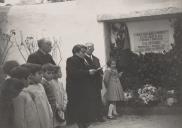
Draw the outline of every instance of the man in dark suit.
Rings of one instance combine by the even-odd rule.
[[[93,120],[92,112],[94,112],[90,109],[94,109],[94,102],[96,98],[95,89],[91,84],[90,85],[92,79],[90,78],[96,73],[96,69],[92,69],[86,65],[84,58],[86,49],[87,48],[82,45],[75,45],[72,50],[73,56],[67,59],[66,66],[66,71],[67,75],[66,82],[66,89],[68,97],[67,114],[67,120],[69,124],[77,122],[76,123],[78,124],[79,128],[87,128],[89,123]]]
[[[50,53],[52,49],[52,45],[51,41],[45,38],[41,38],[43,39],[38,40],[38,47],[39,47],[38,51],[37,51],[34,53],[29,55],[28,58],[27,62],[29,63],[33,63],[42,65],[45,64],[50,63],[55,65],[55,63],[52,57],[49,53]]]
[[[95,112],[96,114],[96,118],[95,116],[96,121],[103,122],[106,120],[103,117],[103,107],[101,95],[102,83],[103,77],[102,79],[103,73],[103,71],[101,67],[100,68],[100,63],[99,59],[95,56],[93,55],[94,49],[94,44],[92,43],[86,43],[85,45],[87,48],[85,59],[88,65],[94,69],[98,70],[97,71],[92,77],[92,86],[94,86],[96,91],[96,95],[97,97],[95,103],[96,101],[96,108]]]

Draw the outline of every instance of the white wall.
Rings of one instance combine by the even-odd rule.
[[[51,37],[55,36],[57,38],[61,38],[62,42],[61,47],[62,45],[62,61],[61,66],[64,74],[63,79],[65,79],[65,63],[67,58],[72,55],[71,51],[73,46],[78,43],[85,43],[89,41],[95,43],[95,54],[100,58],[102,63],[104,62],[104,44],[102,31],[103,31],[101,23],[97,23],[96,14],[92,13],[82,13],[82,11],[77,11],[77,6],[75,2],[66,2],[65,4],[61,3],[54,4],[56,3],[42,5],[14,6],[7,10],[7,16],[1,18],[5,18],[0,23],[2,29],[4,33],[9,33],[10,30],[15,29],[17,34],[17,42],[20,42],[20,32],[22,32],[24,38],[29,35],[31,35],[37,38],[46,37]],[[15,59],[21,63],[25,63],[24,62],[20,54],[16,48],[12,48],[9,53],[8,60]]]
[[[100,14],[129,13],[127,12],[149,9],[151,9],[175,6],[176,7],[181,6],[182,0],[136,0],[138,1],[130,0],[114,0],[110,1],[102,0],[77,0],[75,1],[65,2],[44,4],[19,6],[3,7],[0,8],[0,25],[4,33],[8,33],[11,29],[15,29],[17,33],[17,37],[21,31],[23,33],[23,37],[26,37],[28,35],[32,35],[38,38],[45,36],[61,38],[62,42],[62,55],[63,59],[61,64],[64,75],[65,80],[65,63],[67,58],[72,55],[71,51],[73,46],[78,43],[84,43],[88,41],[95,43],[95,54],[99,57],[101,61],[101,65],[105,65],[105,52],[103,24],[98,22],[97,21],[97,15]],[[22,60],[19,53],[16,53],[16,48],[10,52],[8,57],[10,60],[14,58],[22,62]]]

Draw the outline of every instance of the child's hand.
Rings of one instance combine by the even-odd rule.
[[[66,111],[66,107],[63,107],[62,110],[64,113]]]
[[[121,77],[123,73],[124,72],[120,72],[119,75],[119,77]]]
[[[65,112],[66,111],[66,107],[57,107],[58,112],[59,111],[61,111]]]

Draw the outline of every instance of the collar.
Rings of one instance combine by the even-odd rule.
[[[91,54],[92,55],[84,54],[88,57],[91,58],[92,62],[93,60],[93,55]]]
[[[87,57],[91,57],[91,59],[93,55],[91,54],[92,55],[88,55],[87,53],[85,54]]]
[[[73,55],[73,56],[80,59],[80,60],[84,60],[85,59],[76,54]]]

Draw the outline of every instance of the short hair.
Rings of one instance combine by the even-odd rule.
[[[22,81],[15,78],[9,78],[7,79],[2,83],[1,88],[1,92],[2,96],[7,97],[10,95],[11,92],[10,88],[11,90],[14,85],[14,88],[20,89],[20,90],[24,88],[25,86],[23,82]]]
[[[28,77],[31,73],[29,69],[25,67],[21,66],[20,66],[13,68],[11,71],[10,76],[14,78],[20,79],[24,79],[22,78],[26,79],[28,78]]]
[[[42,44],[44,44],[46,42],[52,42],[47,38],[42,38],[38,40],[37,41],[38,47],[41,48]]]
[[[14,60],[9,60],[11,61],[6,61],[3,66],[3,72],[8,75],[10,75],[11,70],[15,67],[19,66],[19,63],[18,62]]]
[[[80,44],[81,49],[87,49],[87,47],[86,46],[81,44],[81,46]]]
[[[72,50],[73,55],[74,54],[77,53],[81,51],[81,46],[82,45],[78,44],[74,46]]]
[[[49,64],[44,64],[42,67],[42,71],[44,72],[48,71],[59,72],[57,71],[61,68],[59,66],[51,64],[52,63],[47,63]]]
[[[113,60],[114,61],[116,62],[116,60],[114,59],[109,59],[107,62],[107,66],[110,67]]]
[[[85,45],[87,48],[91,46],[94,46],[94,44],[90,42],[86,42],[88,43],[85,43]]]
[[[42,70],[42,66],[39,64],[29,63],[25,63],[27,64],[23,64],[20,66],[27,68],[30,72],[32,74],[36,74],[34,73],[38,72]]]
[[[81,44],[78,44],[74,46],[72,50],[72,52],[73,54],[78,53],[83,49],[85,49],[86,51],[87,47]]]

